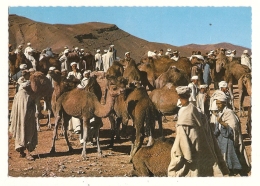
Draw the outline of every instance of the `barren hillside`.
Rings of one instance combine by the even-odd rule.
[[[130,51],[134,59],[138,61],[142,56],[147,55],[148,50],[157,50],[170,48],[173,50],[178,50],[181,52],[181,56],[189,56],[193,50],[199,50],[204,54],[208,51],[220,47],[224,47],[228,49],[237,49],[237,55],[241,55],[242,51],[246,48],[226,43],[221,43],[213,45],[200,45],[192,44],[179,47],[167,44],[150,42],[134,36],[122,30],[113,24],[94,22],[70,25],[58,24],[48,24],[34,21],[27,18],[15,15],[9,15],[9,43],[13,44],[14,48],[21,44],[32,43],[32,47],[41,50],[47,47],[51,47],[56,54],[62,51],[64,46],[84,48],[87,51],[95,53],[96,49],[100,47],[101,51],[107,49],[109,45],[114,44],[117,51],[117,56],[122,57],[126,51]]]

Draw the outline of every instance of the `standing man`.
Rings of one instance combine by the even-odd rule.
[[[168,177],[188,177],[211,176],[221,176],[225,175],[229,172],[221,155],[221,153],[217,147],[217,143],[208,125],[204,116],[198,110],[194,105],[189,102],[190,92],[190,88],[187,86],[180,86],[176,88],[180,100],[181,106],[180,110],[178,112],[178,120],[176,124],[176,137],[173,145],[171,151],[171,159],[170,163],[168,167]]]
[[[107,51],[109,51],[105,49],[104,52],[103,56],[102,54],[103,68],[105,73],[106,73],[109,67],[109,64],[107,58]]]
[[[95,55],[95,60],[96,64],[95,68],[97,72],[98,70],[99,72],[100,68],[102,61],[102,57],[100,53],[100,49],[97,49],[96,53],[97,52]]]
[[[31,43],[27,43],[27,47],[25,49],[24,53],[27,59],[28,59],[29,55],[28,57],[29,54],[28,53],[29,51],[33,51],[33,48],[31,47]]]
[[[238,118],[234,112],[226,107],[226,103],[227,99],[224,95],[220,95],[215,98],[219,113],[217,114],[217,118],[218,122],[215,128],[214,133],[217,139],[219,147],[223,155],[223,157],[230,171],[230,176],[235,176],[233,175],[239,174],[242,176],[246,176],[249,171],[251,166],[246,153],[241,131],[241,127],[240,122]]]
[[[163,56],[163,49],[160,49],[158,55],[156,55],[160,57]]]
[[[23,46],[21,45],[19,45],[17,49],[16,49],[14,53],[17,54],[21,52],[22,52]]]
[[[244,65],[248,66],[251,71],[251,61],[250,57],[248,53],[248,50],[244,50],[242,55],[241,56],[241,64]]]
[[[188,86],[189,88],[190,86],[191,92],[189,100],[192,104],[196,106],[196,98],[198,94],[199,90],[198,92],[198,76],[192,76],[191,80],[191,84],[190,82]]]
[[[176,50],[174,51],[173,52],[173,57],[170,58],[174,60],[174,61],[178,61],[179,57],[180,57],[179,54],[180,52]]]
[[[36,61],[34,57],[33,56],[33,52],[34,52],[32,48],[31,50],[27,50],[28,54],[27,53],[27,58],[31,63],[33,68],[36,70]]]
[[[108,59],[108,62],[105,62],[109,64],[109,67],[112,66],[112,65],[115,60],[114,55],[115,57],[113,45],[111,45],[108,50],[106,58],[107,61]]]
[[[68,59],[67,58],[69,53],[69,49],[65,49],[62,56],[59,58],[59,60],[61,63],[61,70],[65,69],[66,70],[68,71],[69,70],[67,65],[67,61]]]

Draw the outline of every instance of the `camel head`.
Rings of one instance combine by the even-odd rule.
[[[108,91],[112,97],[115,97],[119,95],[120,94],[124,93],[126,88],[127,80],[121,76],[119,77],[110,77],[108,78],[107,87]]]
[[[248,95],[251,96],[252,92],[251,87],[252,89],[252,82],[251,81],[252,77],[250,73],[246,73],[248,74],[244,74],[241,78],[242,78],[242,82],[243,84],[246,88]]]
[[[223,69],[221,68],[225,68],[225,67],[228,62],[228,60],[226,56],[224,55],[226,54],[220,53],[216,56],[216,72],[218,73]]]
[[[191,61],[190,59],[192,65],[199,64],[200,64],[204,63],[204,59],[199,58],[199,57],[195,55],[191,57]]]

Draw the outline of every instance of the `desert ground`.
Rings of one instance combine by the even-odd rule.
[[[72,146],[75,149],[73,153],[69,153],[65,140],[63,136],[59,136],[59,138],[56,142],[56,154],[49,154],[51,148],[53,131],[53,130],[48,129],[47,125],[45,125],[47,118],[40,119],[41,127],[41,132],[38,132],[38,145],[35,151],[32,153],[35,159],[34,161],[29,161],[25,158],[20,158],[19,153],[15,151],[14,144],[14,140],[9,133],[8,146],[8,176],[15,177],[128,177],[133,165],[129,161],[129,155],[131,147],[131,143],[130,139],[122,138],[120,140],[116,140],[113,149],[109,149],[107,146],[110,140],[110,124],[108,119],[104,117],[103,121],[104,125],[100,130],[100,139],[101,149],[103,153],[103,157],[97,157],[97,150],[95,143],[87,146],[87,160],[82,160],[81,155],[82,147],[79,141],[77,134],[70,133],[69,139]],[[175,138],[175,125],[176,121],[173,121],[173,116],[167,116],[168,122],[163,124],[164,132],[166,138]],[[248,136],[246,130],[246,123],[247,117],[240,118],[241,122],[242,130],[247,153],[251,162],[251,140]],[[10,112],[15,91],[14,86],[9,83],[9,112]],[[235,103],[235,107],[238,108],[238,97],[237,86],[234,86]],[[247,114],[247,108],[250,104],[250,97],[246,96],[244,103],[245,109]],[[127,130],[128,131],[132,130],[132,124],[130,120]],[[103,88],[104,80],[98,78],[98,81]],[[156,123],[156,137],[159,137],[158,125]],[[54,126],[54,118],[51,118],[52,124],[52,129]],[[144,144],[145,146],[149,138],[145,138]],[[214,92],[212,83],[210,93]],[[43,110],[43,114],[47,114]]]

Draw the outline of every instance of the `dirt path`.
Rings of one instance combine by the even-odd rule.
[[[42,131],[38,133],[38,145],[36,149],[33,153],[36,161],[29,161],[24,158],[19,158],[19,153],[14,150],[14,141],[9,133],[8,170],[8,175],[14,177],[122,177],[127,176],[132,168],[132,164],[128,163],[131,143],[129,139],[122,139],[118,141],[115,141],[115,145],[113,149],[109,149],[105,146],[109,144],[110,130],[110,124],[107,118],[103,119],[104,125],[100,131],[100,141],[101,147],[104,157],[100,158],[97,155],[97,151],[96,146],[87,146],[87,160],[83,161],[81,157],[82,146],[80,145],[77,134],[71,134],[70,139],[72,146],[75,150],[72,154],[69,154],[64,137],[60,137],[56,142],[56,154],[53,155],[49,154],[53,132],[52,130],[48,130],[46,125],[44,125],[47,119],[42,119],[41,122]],[[172,117],[166,117],[171,122],[163,123],[165,138],[170,138],[175,136],[175,122],[172,121]],[[249,158],[251,161],[251,140],[247,138],[245,122],[246,122],[246,117],[244,118],[240,118],[244,140]],[[9,110],[11,109],[12,101],[15,92],[13,86],[14,85],[9,85]],[[238,96],[236,86],[235,89],[235,105],[238,109]],[[250,98],[246,96],[244,106],[249,106],[250,102]],[[158,125],[156,127],[156,137],[159,137]],[[128,132],[132,127],[131,123],[128,125]],[[99,80],[99,84],[104,85],[103,80]],[[52,118],[52,124],[54,124],[54,118]],[[147,141],[147,138],[145,138],[145,145]],[[213,89],[211,91],[212,94]]]

